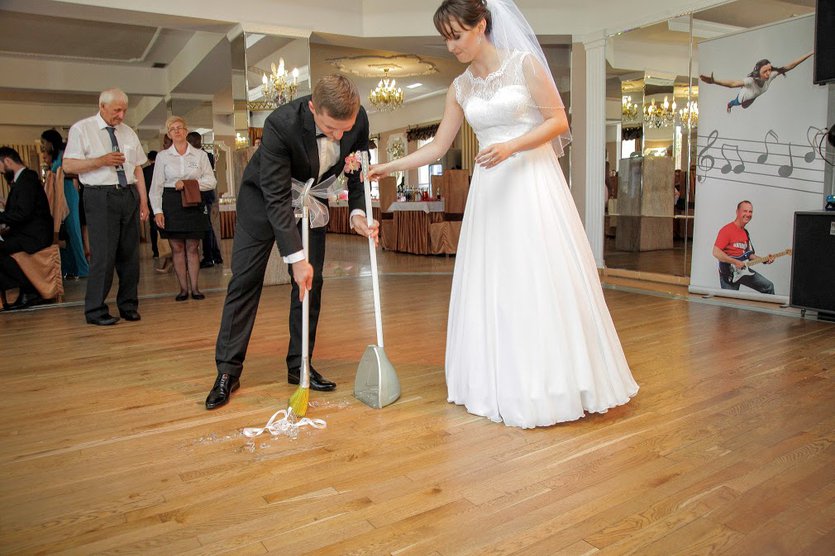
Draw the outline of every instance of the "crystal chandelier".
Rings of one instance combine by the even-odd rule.
[[[681,122],[689,128],[693,128],[698,126],[699,111],[697,101],[688,101],[687,106],[678,111]]]
[[[649,106],[644,105],[643,116],[645,125],[651,128],[659,128],[668,127],[674,124],[676,113],[676,105],[675,100],[670,104],[667,97],[665,96],[663,104],[656,105],[654,98]]]
[[[626,125],[631,124],[640,124],[640,110],[637,104],[633,102],[631,96],[624,96],[622,99],[622,124]]]
[[[396,109],[401,106],[404,100],[404,94],[401,88],[396,88],[396,80],[388,78],[389,68],[384,68],[384,76],[380,81],[375,89],[370,92],[369,100],[375,108],[381,111],[391,111]]]
[[[294,68],[290,73],[285,68],[285,63],[283,58],[280,58],[278,68],[273,62],[271,65],[271,74],[263,73],[261,89],[264,100],[250,101],[247,106],[251,110],[272,110],[294,99],[298,86],[297,82],[299,74],[298,68]]]

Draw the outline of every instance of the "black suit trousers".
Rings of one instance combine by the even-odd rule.
[[[249,234],[241,226],[237,226],[233,243],[231,267],[232,275],[227,291],[220,327],[216,343],[216,365],[219,374],[226,373],[237,377],[241,375],[259,304],[267,265],[275,242],[274,238],[258,239]],[[325,239],[325,228],[310,230],[310,261],[314,269],[314,281],[310,296],[310,352],[312,353],[321,301],[322,279]],[[301,348],[301,303],[298,299],[298,287],[293,281],[290,316],[290,347],[287,357],[288,363],[298,361],[294,367],[299,367]]]
[[[134,186],[122,189],[114,187],[97,187],[87,186],[85,190],[85,208],[91,254],[91,259],[85,299],[85,316],[89,319],[102,317],[110,311],[105,301],[110,291],[115,270],[119,279],[116,302],[119,311],[129,311],[138,309],[139,253],[139,225],[138,194]]]

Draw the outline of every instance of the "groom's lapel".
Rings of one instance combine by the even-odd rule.
[[[319,173],[319,152],[316,138],[315,123],[311,112],[307,103],[301,104],[301,118],[303,123],[302,138],[307,155],[311,170],[311,177],[315,179]]]

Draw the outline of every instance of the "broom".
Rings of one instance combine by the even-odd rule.
[[[299,386],[289,399],[289,409],[297,416],[304,417],[307,410],[309,398],[309,293],[305,288],[302,304],[302,349]],[[310,224],[308,202],[308,195],[314,180],[310,179],[305,185],[300,198],[302,213],[302,239],[305,261],[309,261],[309,228]]]

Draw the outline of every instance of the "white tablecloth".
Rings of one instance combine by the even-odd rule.
[[[387,212],[406,211],[422,211],[426,213],[437,212],[444,212],[444,200],[438,201],[401,202],[395,202],[390,205]]]

